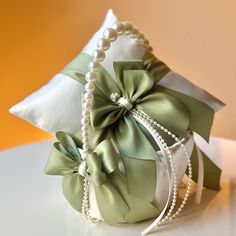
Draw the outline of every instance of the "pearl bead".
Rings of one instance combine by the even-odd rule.
[[[141,44],[141,47],[144,47],[144,41],[145,39],[139,36],[137,38],[137,42],[140,46]]]
[[[85,76],[85,78],[87,81],[91,81],[95,79],[96,79],[96,73],[94,72],[87,72]]]
[[[125,27],[123,23],[119,22],[115,22],[112,26],[113,29],[116,30],[118,35],[123,35],[125,31]]]
[[[81,124],[84,125],[89,123],[89,120],[86,118],[84,116],[81,120]]]
[[[110,41],[106,38],[100,38],[97,43],[98,49],[107,50],[110,48]]]
[[[111,28],[108,28],[104,31],[103,35],[105,39],[107,39],[112,42],[116,40],[117,39],[117,35],[118,35],[116,30],[115,30]]]
[[[139,32],[137,28],[133,28],[133,31],[131,33],[130,38],[138,38],[138,36]]]
[[[145,39],[143,43],[144,45],[145,46],[149,46],[149,40]]]
[[[82,110],[82,116],[85,117],[89,117],[90,113],[90,111],[88,110]]]
[[[87,110],[91,108],[92,104],[91,102],[87,101],[86,100],[83,104],[83,108]]]
[[[88,126],[82,126],[81,129],[81,131],[87,132],[89,128]]]
[[[93,83],[86,83],[85,88],[86,91],[92,91],[90,92],[94,91],[95,87]]]
[[[152,132],[155,132],[154,128],[151,126],[149,126],[149,130]]]
[[[82,140],[83,143],[88,143],[89,139],[88,141],[88,137],[83,137]],[[83,131],[83,130],[82,129],[82,131]]]
[[[147,50],[151,52],[153,51],[153,48],[150,46],[149,47],[148,45]]]
[[[88,153],[89,147],[88,143],[83,143],[82,148],[84,151]]]
[[[95,61],[96,62],[100,62],[104,60],[105,56],[105,55],[104,51],[100,49],[95,49],[97,50],[94,50],[92,54],[94,62]]]
[[[85,98],[83,99],[89,101],[93,100],[94,96],[92,93],[85,93],[83,97]]]
[[[133,29],[133,25],[132,24],[128,22],[124,22],[125,30],[125,34],[128,35],[132,33]]]
[[[139,32],[138,35],[138,40],[142,40],[143,43],[145,41],[145,37],[143,33]]]
[[[97,62],[91,61],[88,66],[90,71],[96,71],[98,69],[99,65],[99,63]]]
[[[89,145],[86,143],[84,143],[82,147],[83,147],[84,150],[88,151],[89,149]]]
[[[84,142],[82,143],[88,145],[87,138],[88,134],[86,132],[86,137],[83,137],[82,140],[86,142]],[[88,149],[83,149],[86,151]]]

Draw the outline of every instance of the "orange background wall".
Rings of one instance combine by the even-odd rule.
[[[183,0],[173,1],[147,0],[143,1],[133,0],[126,1],[84,0],[37,0],[5,1],[1,0],[0,15],[0,106],[0,126],[1,130],[0,141],[0,149],[31,142],[51,138],[48,134],[13,116],[8,113],[9,107],[18,102],[30,93],[34,91],[44,84],[72,58],[79,53],[83,46],[100,25],[108,8],[112,8],[121,20],[127,20],[131,21],[146,34],[154,48],[156,55],[163,60],[172,68],[206,89],[223,100],[228,105],[216,117],[212,135],[236,139],[235,117],[236,113],[236,2],[228,0],[221,1],[213,0]]]

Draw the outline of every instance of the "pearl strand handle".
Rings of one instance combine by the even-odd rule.
[[[106,53],[105,53],[110,47],[112,42],[114,42],[118,37],[122,35],[126,35],[132,39],[134,39],[138,45],[146,51],[152,51],[152,47],[149,45],[149,41],[145,37],[143,33],[142,33],[129,22],[115,22],[111,27],[104,30],[102,38],[98,39],[97,44],[97,48],[93,51],[92,56],[92,60],[89,64],[89,70],[85,76],[87,82],[85,86],[84,102],[82,108],[81,126],[82,134],[82,141],[83,145],[82,146],[84,151],[83,154],[82,159],[85,160],[87,156],[90,151],[89,144],[89,128],[90,112],[92,104],[94,97],[93,92],[95,88],[94,83],[96,76],[96,72],[98,68],[100,63],[105,59]],[[85,218],[93,222],[97,222],[98,221],[90,216],[90,211],[88,201],[89,197],[88,195],[89,183],[85,176],[84,189],[84,196],[82,206],[82,213]]]
[[[128,22],[120,23],[122,22],[115,22],[111,28],[104,29],[103,38],[98,39],[97,45],[97,49],[94,50],[92,54],[92,60],[89,64],[89,70],[85,76],[87,82],[85,86],[84,103],[83,102],[82,113],[81,124],[84,155],[83,160],[89,152],[89,130],[88,132],[89,125],[89,121],[90,111],[94,97],[93,94],[94,88],[95,90],[94,82],[96,78],[96,72],[98,68],[100,63],[105,59],[105,51],[109,50],[111,43],[115,41],[119,37],[117,36],[126,35],[135,40],[140,47],[147,51],[153,51],[149,44],[149,42],[141,32],[130,23]]]

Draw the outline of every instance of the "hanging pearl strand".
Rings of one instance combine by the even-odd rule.
[[[97,41],[97,49],[94,50],[92,54],[92,60],[89,64],[89,71],[86,73],[85,78],[87,82],[85,86],[84,102],[82,108],[81,128],[82,132],[83,151],[82,159],[85,160],[87,156],[90,151],[89,144],[89,128],[90,112],[92,104],[94,97],[93,92],[95,88],[94,83],[96,76],[96,72],[98,68],[100,63],[105,59],[105,53],[110,47],[111,43],[115,41],[118,36],[125,35],[135,40],[138,45],[146,51],[152,51],[152,47],[149,45],[149,41],[145,37],[143,33],[142,33],[129,22],[115,22],[111,28],[107,28],[103,33],[103,37]],[[82,205],[82,215],[87,219],[93,222],[97,222],[97,220],[91,217],[90,213],[89,202],[89,182],[85,176],[84,185],[84,195]]]
[[[177,195],[177,188],[178,190],[177,181],[177,176],[174,163],[173,157],[171,152],[167,144],[163,138],[157,131],[157,130],[153,128],[152,122],[150,122],[150,117],[146,115],[142,112],[135,109],[134,108],[131,112],[134,117],[134,118],[139,120],[147,126],[147,130],[151,133],[151,135],[155,137],[159,140],[167,155],[169,163],[170,163],[172,175],[171,180],[171,189],[173,190],[172,197],[172,201],[168,211],[165,217],[161,219],[158,223],[158,225],[159,225],[170,219],[176,205]]]
[[[173,214],[174,215],[168,214],[170,213],[169,211],[164,219],[168,219],[171,220],[179,215],[179,214],[182,210],[186,204],[190,194],[192,182],[192,166],[190,156],[185,146],[181,140],[174,134],[170,131],[154,120],[142,111],[140,111],[142,117],[150,122],[151,124],[160,129],[166,133],[174,139],[183,149],[185,153],[187,160],[188,164],[188,174],[189,178],[188,179],[187,188],[183,199],[179,207]],[[164,221],[161,221],[157,224],[161,225],[160,224],[164,223]],[[168,145],[163,143],[164,147],[165,146]],[[167,152],[168,154],[168,150],[166,150]],[[170,209],[171,211],[171,208]]]

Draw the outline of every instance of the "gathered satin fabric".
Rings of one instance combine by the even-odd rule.
[[[170,70],[166,65],[151,54],[145,54],[143,60],[114,62],[113,64],[116,81],[114,81],[103,67],[99,67],[95,84],[94,99],[90,115],[90,147],[93,151],[86,160],[87,166],[86,172],[90,181],[94,185],[100,213],[106,222],[111,223],[118,222],[123,219],[129,222],[135,222],[158,216],[158,211],[152,204],[156,188],[156,168],[155,161],[160,161],[156,152],[159,148],[145,128],[138,124],[127,109],[111,99],[111,94],[115,93],[126,99],[135,109],[143,111],[181,138],[186,136],[188,130],[195,131],[208,141],[214,115],[214,110],[206,104],[190,96],[156,85]],[[74,208],[81,211],[83,191],[83,178],[74,170],[79,166],[81,158],[75,149],[81,146],[81,132],[73,138],[69,134],[59,133],[58,138],[59,142],[55,143],[45,170],[47,174],[56,174],[64,176],[63,187],[65,196]],[[76,58],[61,72],[84,84],[86,83],[85,77],[91,57],[85,54],[81,54]],[[204,186],[218,191],[221,171],[206,155],[202,155],[205,169]],[[114,140],[120,152],[120,157],[124,163],[125,169],[125,175],[119,171],[117,163],[118,156],[111,147],[110,138]],[[197,181],[198,166],[196,150],[191,157],[193,164],[193,179]],[[169,145],[174,144],[172,139],[160,130],[158,130]]]
[[[119,170],[118,165],[119,156],[114,147],[111,141],[106,139],[99,144],[94,150],[94,151],[87,156],[86,161],[87,168],[86,169],[85,174],[89,181],[93,184],[100,213],[107,223],[112,224],[122,221],[132,223],[155,217],[158,213],[158,210],[150,203],[149,199],[146,199],[145,194],[139,198],[132,195],[132,191],[129,193],[127,186],[127,177]],[[56,136],[59,141],[54,144],[49,157],[48,162],[45,168],[45,173],[52,175],[60,175],[64,176],[63,183],[63,191],[67,199],[74,208],[81,212],[82,201],[83,197],[83,189],[84,177],[78,174],[78,166],[82,163],[81,155],[77,148],[82,148],[81,141],[75,137],[63,132],[57,132]],[[140,178],[139,182],[141,185],[146,183]]]

